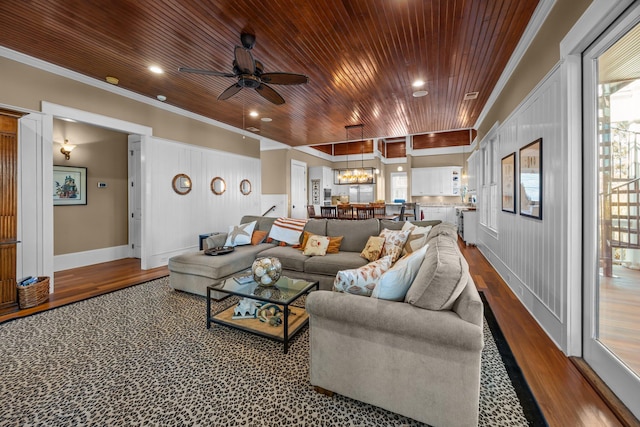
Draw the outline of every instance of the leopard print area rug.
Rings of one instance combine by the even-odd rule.
[[[412,426],[421,424],[415,421],[373,406],[338,395],[330,397],[317,393],[308,382],[308,327],[293,339],[286,357],[282,356],[282,344],[227,327],[215,326],[206,330],[206,303],[205,298],[171,290],[167,277],[6,323],[0,325],[0,400],[3,408],[0,414],[0,426],[346,426]],[[527,419],[488,326],[485,321],[485,347],[483,351],[479,425],[484,426],[522,426],[533,425]],[[230,304],[229,299],[218,304]]]

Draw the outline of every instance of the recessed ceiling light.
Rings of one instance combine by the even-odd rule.
[[[166,96],[162,95],[157,95],[157,99],[162,102],[166,101],[167,97],[166,99]]]
[[[412,85],[415,88],[419,88],[424,86],[425,82],[422,80],[417,80],[413,82]]]
[[[266,122],[271,122],[272,120],[273,119],[268,117],[265,117],[261,118],[261,121]]]
[[[157,66],[153,65],[155,66],[150,66],[148,69],[152,72],[158,74],[162,74],[164,72],[163,69],[158,66]]]
[[[258,116],[258,112],[256,111],[252,111],[248,114],[252,117],[256,117]]]
[[[398,166],[397,169],[397,171],[403,171],[403,167],[402,166]]]
[[[252,132],[259,132],[260,130],[258,128],[252,127],[247,127],[246,129]]]
[[[479,92],[475,91],[477,92],[469,92],[465,94],[463,100],[472,100],[477,98],[479,93]]]
[[[429,93],[425,90],[419,90],[421,91],[417,91],[413,92],[413,97],[423,97],[427,95]]]
[[[114,85],[118,85],[119,81],[119,79],[115,77],[111,76],[106,76],[105,80],[109,83]]]

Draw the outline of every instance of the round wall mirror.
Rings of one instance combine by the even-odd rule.
[[[243,195],[247,195],[251,193],[251,182],[247,179],[243,179],[240,184],[240,190]]]
[[[181,195],[184,195],[190,192],[192,187],[192,183],[188,175],[184,174],[179,174],[174,177],[172,182],[172,186],[175,192]]]
[[[226,184],[223,178],[219,177],[216,177],[212,179],[211,184],[211,189],[214,194],[219,195],[223,194],[226,190]]]

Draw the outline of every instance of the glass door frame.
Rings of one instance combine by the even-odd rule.
[[[640,416],[640,408],[634,408],[633,395],[636,400],[640,389],[640,379],[606,347],[598,341],[599,288],[598,290],[599,264],[598,184],[598,147],[597,130],[598,126],[597,59],[632,28],[640,23],[640,4],[636,4],[627,11],[583,53],[583,136],[584,140],[583,161],[583,275],[584,282],[583,301],[583,358],[605,382],[608,386],[636,416]]]

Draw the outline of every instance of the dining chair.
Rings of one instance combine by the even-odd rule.
[[[337,206],[337,215],[338,219],[353,219],[353,207],[349,204],[341,204]]]
[[[320,208],[321,212],[321,216],[324,218],[337,218],[337,210],[335,206],[321,206]]]
[[[356,217],[358,220],[374,218],[375,217],[374,212],[374,207],[372,206],[358,206],[356,209]]]
[[[374,217],[385,217],[386,215],[386,205],[382,203],[373,203],[369,206],[373,207],[374,213]]]
[[[315,209],[313,205],[308,205],[306,206],[307,210],[308,218],[312,218],[316,217]]]
[[[415,219],[415,215],[416,203],[410,202],[405,202],[404,204],[403,202],[404,211],[403,218],[405,218],[400,220],[408,220]]]

